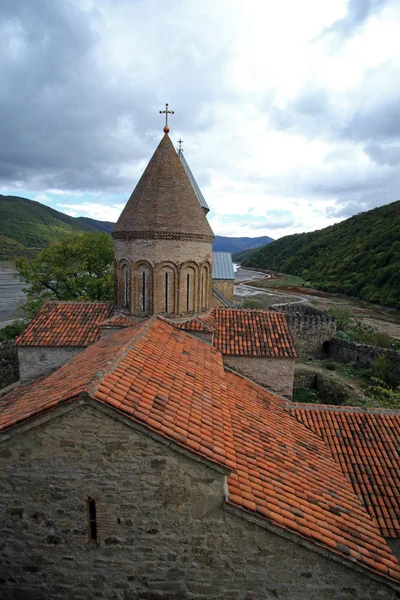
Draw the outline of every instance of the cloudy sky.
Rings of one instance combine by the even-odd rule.
[[[159,111],[168,101],[175,114],[170,118],[171,138],[174,143],[182,136],[185,155],[211,209],[209,217],[215,234],[281,237],[290,233],[313,230],[400,198],[400,0],[120,0],[0,0],[0,193],[28,197],[74,216],[82,215],[104,220],[116,220],[161,137],[164,123]]]

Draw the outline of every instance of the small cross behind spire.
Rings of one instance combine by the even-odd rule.
[[[163,127],[163,131],[168,134],[170,130],[168,126],[168,114],[174,114],[174,111],[172,111],[168,110],[168,103],[166,103],[166,109],[162,111],[163,110],[158,111],[161,113],[159,114],[165,114],[166,119],[166,123],[164,129]]]
[[[178,152],[183,152],[182,143],[183,145],[183,140],[180,138],[177,143],[178,143],[178,149],[177,147]]]

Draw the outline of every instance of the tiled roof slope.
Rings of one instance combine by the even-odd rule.
[[[100,335],[98,325],[112,314],[113,306],[111,302],[67,302],[53,301],[45,304],[20,336],[16,340],[16,346],[75,347],[85,347],[99,339]]]
[[[212,244],[214,237],[213,233],[191,183],[168,135],[165,134],[152,157],[121,214],[113,230],[113,235],[135,233],[137,237],[151,233],[177,234],[204,235]]]
[[[163,320],[154,318],[124,329],[99,340],[45,379],[33,384],[19,388],[3,398],[0,416],[0,430],[11,426],[85,392],[100,401],[117,408],[129,416],[146,423],[152,428],[210,459],[230,468],[234,467],[233,443],[223,366],[220,354],[195,338],[178,331]]]
[[[291,418],[280,402],[276,402],[272,395],[245,379],[231,373],[226,373],[229,395],[231,399],[231,412],[235,443],[237,469],[229,476],[230,501],[245,509],[259,513],[277,526],[293,531],[326,547],[336,553],[396,579],[400,578],[400,569],[395,560],[388,557],[386,542],[380,537],[378,529],[365,510],[321,439]]]
[[[303,405],[299,407],[289,408],[290,413],[299,421],[308,427],[324,440],[343,472],[351,482],[355,491],[362,500],[370,515],[378,524],[384,537],[400,537],[400,413],[386,411],[356,412],[356,409],[346,410],[342,408],[322,405]]]
[[[279,312],[263,310],[233,309],[214,307],[209,316],[201,319],[196,318],[184,323],[175,324],[179,328],[188,331],[195,331],[206,330],[200,328],[199,321],[211,327],[214,331],[213,346],[223,354],[228,355],[263,357],[284,357],[297,358],[293,340],[285,315]]]
[[[222,353],[228,355],[276,357],[287,357],[296,358],[297,356],[292,337],[284,313],[262,310],[232,309],[215,308],[212,313],[212,317],[216,324],[216,331],[214,337],[214,347]]]
[[[321,439],[289,415],[284,406],[265,390],[234,374],[224,372],[221,354],[199,340],[176,329],[163,320],[154,318],[104,338],[84,351],[45,380],[10,393],[5,399],[5,410],[0,419],[0,428],[4,429],[84,392],[96,400],[109,406],[191,451],[232,470],[229,480],[229,503],[235,507],[247,511],[330,551],[341,557],[394,581],[400,582],[400,568],[374,522],[369,516]]]
[[[88,385],[101,369],[105,371],[111,368],[117,358],[116,353],[123,353],[134,337],[140,333],[146,323],[141,323],[100,339],[97,343],[93,344],[80,353],[49,376],[36,382],[19,387],[2,398],[0,406],[0,431],[33,417],[78,395],[85,390]]]

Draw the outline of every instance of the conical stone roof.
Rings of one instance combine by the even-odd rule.
[[[115,239],[184,239],[188,240],[213,242],[214,235],[190,181],[169,137],[165,134],[153,155],[137,185],[122,212],[115,226],[112,234]]]

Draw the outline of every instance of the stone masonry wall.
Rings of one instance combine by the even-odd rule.
[[[111,409],[100,409],[77,401],[74,407],[57,408],[59,416],[0,442],[0,471],[2,478],[0,489],[0,574],[1,596],[3,600],[85,600],[96,598],[111,600],[374,600],[393,600],[396,594],[385,583],[373,580],[366,571],[361,573],[303,546],[292,540],[276,534],[224,508],[225,475],[212,468],[207,462],[178,452],[172,442],[163,443],[112,415]],[[88,498],[96,500],[98,542],[88,540],[88,519],[86,502]]]
[[[195,284],[192,283],[192,292],[194,296],[191,302],[192,307],[189,312],[200,313],[208,310],[211,306],[211,297],[212,283],[211,276],[212,254],[212,243],[203,241],[173,240],[158,240],[140,239],[128,241],[117,239],[114,242],[114,256],[118,265],[122,261],[128,261],[132,266],[139,261],[145,261],[153,270],[151,277],[150,305],[147,312],[151,313],[164,313],[165,293],[160,278],[156,275],[155,271],[160,265],[168,263],[177,269],[176,293],[175,304],[173,312],[179,315],[187,314],[186,299],[186,273],[185,268],[192,262],[197,271]],[[134,313],[138,315],[137,303],[134,277],[131,277],[131,284],[132,308]],[[204,263],[209,265],[209,275],[204,284],[203,294],[201,291],[201,267]],[[115,287],[121,288],[121,280]],[[121,291],[117,294],[121,297]]]
[[[233,302],[234,288],[234,280],[213,279],[213,285],[231,302]],[[213,304],[216,300],[215,296],[213,297]]]
[[[330,341],[329,350],[329,354],[330,358],[346,362],[354,362],[362,365],[372,367],[378,356],[383,356],[389,361],[392,366],[392,373],[400,385],[400,352],[391,349],[387,349],[355,343],[347,340],[334,339]]]
[[[334,318],[325,311],[319,310],[309,306],[294,304],[296,305],[288,305],[274,306],[274,310],[278,310],[285,313],[293,338],[299,358],[321,358],[323,342],[331,340],[335,336],[336,330],[336,324]]]
[[[17,349],[15,346],[13,341],[6,341],[0,344],[0,390],[19,380],[19,375],[18,358]]]
[[[262,358],[224,355],[223,360],[224,364],[241,374],[251,379],[260,385],[278,394],[286,397],[292,399],[294,374],[295,360],[288,358]]]
[[[62,348],[40,347],[18,347],[18,355],[20,375],[21,382],[25,383],[38,377],[49,373],[58,368],[68,361],[74,356],[82,351],[84,348],[74,348],[70,347]]]

